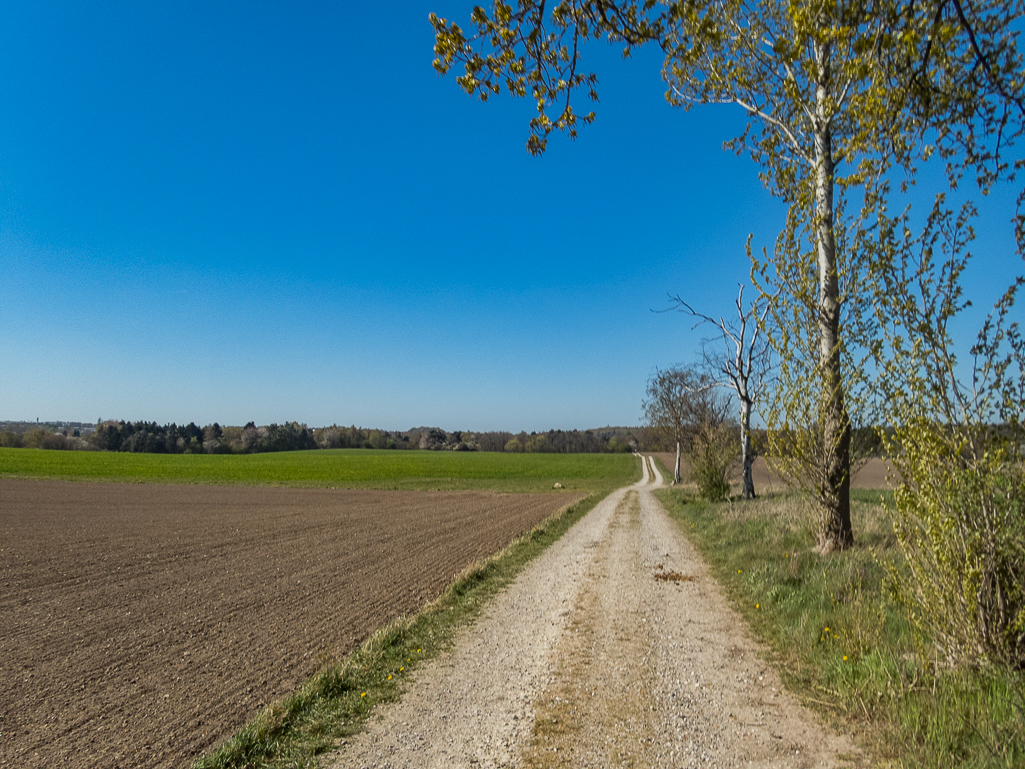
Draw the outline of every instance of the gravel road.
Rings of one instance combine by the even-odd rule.
[[[658,767],[715,769],[721,767],[853,767],[867,764],[849,740],[828,732],[815,716],[783,691],[777,675],[762,660],[762,650],[746,635],[743,621],[729,606],[698,554],[679,533],[650,491],[662,483],[651,459],[645,458],[643,480],[610,495],[520,575],[461,636],[453,650],[422,666],[400,702],[381,707],[363,732],[323,760],[323,767],[397,769],[432,767]]]

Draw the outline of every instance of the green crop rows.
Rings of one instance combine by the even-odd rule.
[[[512,453],[350,450],[326,450],[240,455],[173,455],[9,449],[0,449],[0,477],[24,477],[96,481],[262,485],[339,488],[406,489],[494,489],[502,491],[531,492],[551,489],[557,481],[569,490],[608,490],[629,482],[638,475],[637,459],[625,454],[516,454]]]

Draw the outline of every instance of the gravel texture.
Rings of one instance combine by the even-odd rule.
[[[367,729],[322,761],[325,768],[516,767],[851,767],[866,763],[849,739],[832,734],[808,711],[783,691],[776,673],[761,660],[762,650],[746,635],[742,619],[731,609],[699,556],[679,533],[650,491],[662,483],[649,458],[644,460],[644,479],[633,487],[616,490],[530,566],[460,638],[454,649],[422,667],[400,702],[382,707]]]

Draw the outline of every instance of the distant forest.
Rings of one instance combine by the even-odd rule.
[[[640,428],[608,427],[592,430],[552,430],[540,433],[446,431],[433,427],[421,427],[402,432],[339,426],[312,428],[296,422],[258,426],[251,422],[242,427],[211,424],[201,428],[194,423],[184,425],[109,420],[96,423],[26,423],[9,422],[0,424],[0,447],[186,454],[241,454],[284,451],[349,448],[551,453],[622,453],[644,448],[644,430]]]

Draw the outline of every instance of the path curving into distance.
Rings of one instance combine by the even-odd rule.
[[[324,767],[396,769],[438,767],[775,767],[861,766],[865,762],[849,740],[826,731],[813,714],[784,692],[777,676],[762,660],[763,651],[745,634],[743,621],[730,607],[702,560],[678,531],[651,491],[663,483],[651,457],[642,457],[643,477],[639,483],[613,492],[523,572],[458,639],[455,648],[421,667],[400,702],[381,706],[364,731],[321,762]]]

